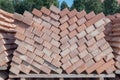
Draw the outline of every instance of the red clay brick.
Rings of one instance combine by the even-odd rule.
[[[79,26],[75,23],[76,24],[73,24],[67,28],[71,31],[72,31],[78,27]]]
[[[53,39],[52,38],[51,44],[57,47],[61,46],[59,45],[61,44],[57,41]]]
[[[60,33],[61,37],[67,36],[66,35],[70,32],[66,29]]]
[[[22,34],[18,33],[16,33],[15,37],[20,40],[24,40],[25,38],[26,37]]]
[[[77,31],[75,30],[69,33],[69,37],[72,38],[76,35],[77,35]]]
[[[71,59],[70,60],[72,64],[73,64],[79,60],[79,58],[80,57],[76,56]]]
[[[89,20],[96,16],[94,12],[92,11],[84,17],[88,20]]]
[[[83,24],[77,28],[77,31],[80,32],[84,30],[85,28],[86,30],[86,28],[85,24]]]
[[[58,41],[60,38],[60,36],[55,33],[53,33],[52,32],[51,37]]]
[[[68,49],[66,49],[59,54],[63,57],[70,53],[70,50]]]
[[[83,58],[89,54],[87,50],[86,49],[82,51],[81,51],[79,55],[81,59],[82,58]]]
[[[88,54],[84,57],[83,58],[84,61],[87,62],[94,57],[89,53],[90,54]]]
[[[86,70],[87,68],[88,67],[84,64],[82,65],[75,70],[78,74],[79,74]]]
[[[70,52],[69,54],[71,58],[72,58],[78,55],[79,53],[77,49],[75,49],[75,50]]]
[[[69,19],[67,15],[64,16],[60,19],[59,20],[61,24],[62,24],[68,20]]]
[[[69,66],[73,65],[68,61],[62,65],[62,67],[65,71]]]
[[[42,15],[41,18],[46,21],[48,22],[52,19],[48,16]]]
[[[95,27],[92,25],[86,28],[86,32],[89,33],[95,30]]]
[[[73,9],[72,11],[68,13],[68,15],[69,17],[73,17],[74,16],[78,13],[76,9]]]
[[[85,10],[80,11],[82,12],[78,12],[76,16],[79,18],[81,18],[85,16],[86,14]]]
[[[67,42],[63,43],[60,47],[63,51],[64,50],[69,47],[70,47],[70,44]]]
[[[86,21],[86,19],[84,17],[80,19],[77,21],[77,23],[79,26],[85,23]]]
[[[49,49],[51,49],[52,46],[49,42],[45,41],[43,42],[43,46],[44,46]]]
[[[79,52],[81,52],[87,48],[88,47],[84,44],[78,47]]]
[[[63,31],[64,30],[69,26],[67,22],[64,23],[58,27]]]
[[[51,5],[50,8],[51,11],[57,14],[60,12],[60,9],[53,5]]]
[[[61,13],[59,13],[62,18],[64,16],[70,11],[66,8],[61,11],[59,12]]]
[[[23,15],[16,13],[14,13],[13,17],[17,20],[22,21],[23,19]]]
[[[47,15],[50,15],[51,11],[50,13],[50,10],[44,7],[42,7],[41,10],[41,12]]]
[[[57,34],[59,34],[60,30],[57,28],[53,26],[51,27],[51,31],[52,31]]]
[[[53,13],[51,13],[50,16],[51,17],[56,20],[59,20],[60,16]]]
[[[103,13],[100,13],[97,15],[96,16],[85,23],[87,26],[91,26],[92,25],[96,22],[105,17]]]
[[[38,10],[35,8],[34,8],[32,12],[33,14],[39,17],[41,17],[42,13]]]
[[[70,25],[75,23],[77,20],[76,16],[75,16],[70,19],[68,21]]]

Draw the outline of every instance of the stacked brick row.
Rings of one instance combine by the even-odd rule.
[[[119,43],[120,39],[119,41],[120,35],[120,29],[119,31],[120,27],[120,14],[116,13],[118,14],[113,15],[109,15],[108,17],[111,21],[112,22],[108,24],[110,25],[106,25],[107,30],[105,30],[106,34],[106,39],[110,44],[113,49],[113,50],[115,57],[116,62],[115,65],[119,71],[120,67],[120,50],[119,46],[120,44]],[[109,27],[109,31],[108,29]]]
[[[15,27],[14,23],[13,14],[7,12],[0,9],[0,70],[3,66],[3,68],[7,67],[11,67],[9,65],[10,60],[11,61],[13,54],[13,53],[17,46],[16,45],[14,42],[15,40],[15,36],[14,38],[15,33],[14,29]],[[0,71],[0,80],[4,80],[8,77],[8,73],[5,69],[4,71]]]
[[[17,75],[22,73],[27,74],[35,73],[36,74],[46,73],[47,74],[56,73],[60,74],[65,73],[70,74],[74,73],[74,72],[78,74],[86,72],[86,73],[91,74],[93,73],[100,74],[104,72],[109,73],[107,74],[113,73],[114,69],[115,71],[115,66],[114,65],[115,63],[113,59],[114,57],[112,53],[112,49],[108,43],[104,38],[105,36],[103,32],[105,30],[104,26],[110,21],[109,19],[105,17],[103,13],[101,13],[97,15],[96,16],[94,12],[91,12],[87,14],[84,10],[80,12],[78,12],[74,9],[75,10],[70,11],[66,8],[61,11],[59,9],[52,5],[49,10],[48,8],[42,7],[41,10],[34,9],[31,14],[30,12],[25,11],[23,15],[21,15],[17,13],[14,14],[14,18],[16,19],[16,29],[15,27],[16,32],[17,32],[15,36],[16,40],[15,42],[18,46],[14,53],[14,58],[13,56],[10,70],[12,73]]]
[[[13,16],[13,15],[0,9],[0,66],[7,66],[9,61],[11,60],[13,51],[15,50],[17,46],[14,44],[15,39],[14,34],[15,34],[14,27],[15,29],[14,20],[12,16]]]

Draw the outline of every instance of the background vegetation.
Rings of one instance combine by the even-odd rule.
[[[111,14],[118,13],[120,12],[120,6],[117,2],[117,0],[105,0],[102,4],[100,0],[74,0],[73,5],[70,7],[69,8],[67,4],[64,0],[62,3],[60,7],[61,10],[67,7],[70,11],[71,10],[75,8],[79,11],[84,10],[82,9],[86,10],[87,14],[88,13],[92,11],[94,11],[97,15],[97,13],[104,12],[105,15]],[[27,10],[31,12],[33,9],[34,8],[36,8],[40,10],[41,7],[44,6],[48,8],[49,8],[51,4],[52,4],[58,7],[59,5],[59,4],[58,0],[0,0],[0,8],[9,12],[13,12],[11,13],[15,12],[23,14],[22,13],[26,10]]]

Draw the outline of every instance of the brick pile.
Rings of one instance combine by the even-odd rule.
[[[119,44],[120,46],[119,42],[120,36],[120,14],[118,13],[116,14],[107,16],[111,21],[112,22],[108,24],[110,25],[106,25],[107,30],[106,28],[105,33],[106,31],[105,35],[106,33],[106,39],[110,44],[113,49],[113,50],[115,57],[116,62],[115,65],[119,71],[120,67],[120,49]]]
[[[9,64],[9,63],[11,60],[13,55],[12,55],[17,46],[16,45],[14,42],[15,40],[15,36],[14,38],[15,33],[14,29],[15,27],[14,23],[13,14],[7,12],[0,9],[0,69],[3,67],[10,67]],[[0,80],[4,80],[8,77],[8,73],[5,69],[4,71],[0,71]]]
[[[15,42],[18,46],[14,53],[14,57],[13,57],[10,70],[12,73],[17,75],[22,73],[27,74],[35,73],[36,74],[44,73],[48,74],[55,73],[61,74],[64,73],[71,74],[75,72],[75,73],[79,74],[85,72],[88,74],[93,73],[100,74],[104,72],[108,73],[108,74],[112,73],[115,69],[114,65],[115,63],[113,59],[114,57],[112,53],[112,49],[108,43],[104,38],[105,36],[103,32],[105,30],[104,26],[109,22],[109,19],[105,17],[103,13],[101,13],[97,15],[93,12],[91,12],[87,14],[84,10],[80,12],[78,12],[74,9],[75,10],[70,11],[66,8],[61,11],[59,9],[52,5],[49,10],[48,8],[42,7],[41,10],[34,9],[31,14],[27,11],[25,11],[23,15],[16,13],[15,12],[14,17],[16,20],[16,29],[15,27],[16,32],[17,32],[15,36],[16,40]]]

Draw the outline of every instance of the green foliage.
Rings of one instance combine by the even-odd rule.
[[[103,4],[104,6],[104,12],[107,16],[107,14],[112,14],[116,13],[118,9],[118,5],[117,0],[105,0]]]
[[[99,0],[86,0],[86,2],[85,7],[86,5],[85,9],[87,13],[91,12],[92,11],[96,12],[94,13],[99,13],[103,11],[103,7],[101,1]],[[109,0],[105,0],[107,1]]]
[[[14,8],[11,0],[0,0],[0,9],[2,9],[9,12],[14,12]]]
[[[77,11],[80,11],[86,8],[85,7],[86,0],[74,0],[73,4],[71,8],[72,9],[76,8]]]
[[[42,0],[43,2],[43,6],[44,6],[48,8],[52,5],[54,5],[58,7],[59,5],[58,0]]]
[[[64,0],[61,4],[61,10],[65,9],[63,8],[68,8],[69,10],[69,8],[66,2]]]
[[[40,9],[43,5],[43,1],[41,0],[22,0],[24,1],[18,0],[14,0],[13,4],[14,3],[15,12],[21,13],[21,14],[26,10],[31,12],[33,9],[34,8]]]

